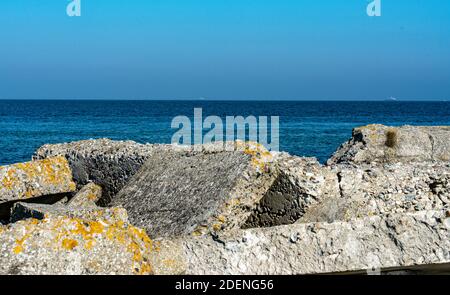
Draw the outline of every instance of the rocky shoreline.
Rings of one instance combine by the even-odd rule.
[[[203,145],[201,151],[184,146],[156,144],[140,144],[130,141],[92,140],[44,146],[38,149],[30,162],[0,167],[0,235],[0,274],[299,274],[373,272],[398,273],[448,273],[450,269],[450,127],[427,127],[370,125],[354,129],[351,140],[342,145],[324,166],[314,158],[297,157],[281,152],[269,152],[259,144],[235,142],[233,151],[223,151],[221,144]]]

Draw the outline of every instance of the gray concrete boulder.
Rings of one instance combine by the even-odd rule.
[[[256,207],[246,222],[241,228],[266,227],[293,223],[306,214],[311,210],[310,208],[329,199],[336,199],[340,197],[339,192],[339,186],[337,174],[328,167],[323,166],[314,158],[303,158],[290,155],[286,153],[274,154],[274,161],[277,172],[277,176],[274,182]]]
[[[325,198],[310,207],[298,222],[305,222],[346,220],[390,213],[402,213],[429,210],[437,210],[450,208],[450,163],[440,162],[432,163],[428,162],[412,163],[397,163],[379,165],[367,164],[362,164],[357,167],[342,164],[334,166],[331,171],[337,175],[339,194]]]
[[[14,208],[14,217],[28,218],[5,226],[0,226],[0,274],[36,275],[41,274],[49,275],[74,274],[151,274],[150,256],[153,248],[152,242],[143,230],[134,227],[127,222],[126,211],[122,208],[83,208],[79,210],[65,206],[49,206],[18,203]]]
[[[358,127],[353,130],[352,138],[346,143],[342,145],[328,161],[329,165],[341,163],[353,163],[355,164],[377,162],[377,163],[408,162],[412,161],[416,162],[425,161],[450,161],[450,126],[413,126],[391,127],[380,125],[367,125],[369,126]]]
[[[260,145],[237,143],[240,147],[234,151],[218,151],[212,150],[201,152],[181,153],[168,149],[162,150],[152,155],[140,170],[114,198],[112,206],[122,206],[127,209],[131,222],[137,226],[145,228],[151,236],[174,236],[188,234],[200,235],[212,231],[219,231],[225,228],[233,228],[242,226],[251,214],[252,210],[270,188],[276,176],[276,172],[272,163],[272,155]]]
[[[401,270],[424,266],[430,271],[434,269],[450,269],[450,212],[442,211],[423,211],[414,213],[367,217],[346,222],[322,223],[309,223],[231,231],[209,238],[190,237],[185,239],[161,240],[156,242],[160,250],[151,258],[155,273],[168,274],[193,274],[197,275],[212,274],[223,275],[227,274],[238,275],[315,274],[326,273],[363,272],[375,270]]]
[[[139,144],[132,141],[114,141],[107,139],[99,139],[95,140],[88,140],[69,143],[45,145],[38,149],[33,157],[36,159],[43,159],[54,156],[63,156],[67,159],[72,170],[74,179],[80,188],[90,182],[94,182],[103,188],[103,197],[100,203],[105,206],[111,201],[111,197],[117,193],[126,183],[130,177],[136,173],[145,161],[151,154],[156,145],[145,144]]]
[[[15,164],[7,166],[0,167],[0,204],[5,202],[23,200],[35,198],[47,195],[57,194],[71,192],[75,191],[76,187],[72,177],[72,172],[67,161],[64,157],[53,157],[41,160]]]
[[[162,150],[150,157],[141,169],[114,198],[112,205],[126,207],[132,223],[144,228],[153,236],[175,236],[189,234],[200,235],[211,232],[216,232],[238,228],[266,227],[293,223],[305,214],[310,206],[325,198],[335,197],[339,193],[337,176],[331,172],[330,168],[321,166],[316,159],[295,157],[285,153],[271,153],[259,144],[236,142],[236,149],[232,151],[215,150],[216,145],[205,145],[202,152],[181,153],[170,149]]]

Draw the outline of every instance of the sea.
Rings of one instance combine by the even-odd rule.
[[[194,117],[194,108],[202,108],[203,117],[214,115],[223,118],[227,116],[268,116],[279,116],[279,149],[300,156],[317,157],[321,162],[325,162],[339,146],[351,137],[352,129],[358,126],[377,123],[394,126],[407,125],[450,125],[450,102],[359,101],[209,101],[205,100],[187,101],[150,101],[60,100],[0,100],[0,166],[29,160],[36,149],[47,143],[58,143],[97,138],[108,138],[116,140],[132,140],[142,143],[170,143],[173,135],[178,129],[171,128],[171,122],[177,116]]]

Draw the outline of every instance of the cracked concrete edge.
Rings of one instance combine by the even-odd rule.
[[[67,204],[69,207],[73,207],[75,208],[80,207],[91,206],[95,206],[97,201],[101,200],[102,192],[102,188],[94,183],[91,182],[82,187],[77,193]]]
[[[416,266],[425,266],[430,267],[450,263],[450,211],[442,210],[440,211],[424,211],[408,214],[394,214],[386,216],[376,216],[353,220],[348,222],[295,224],[275,227],[233,231],[210,237],[188,237],[183,239],[158,241],[159,245],[165,245],[160,252],[154,252],[153,259],[155,274],[190,274],[194,275],[211,274],[229,274],[233,275],[244,274],[270,275],[285,274],[311,274],[368,271],[375,269],[405,269]]]

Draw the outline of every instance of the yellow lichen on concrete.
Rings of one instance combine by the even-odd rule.
[[[71,239],[63,239],[62,243],[62,247],[67,250],[73,250],[78,244],[79,243],[75,240]]]
[[[97,197],[98,196],[93,193],[89,193],[91,194],[88,194],[87,199],[91,201],[96,201]]]
[[[130,263],[130,268],[137,274],[150,274],[152,270],[149,259],[149,255],[153,248],[152,241],[147,235],[145,231],[130,225],[120,220],[110,222],[107,220],[87,220],[80,218],[75,218],[58,216],[41,220],[31,219],[17,222],[15,226],[22,226],[21,234],[15,240],[15,244],[12,249],[13,254],[19,254],[29,250],[36,246],[35,239],[39,239],[43,232],[49,235],[49,244],[41,242],[39,246],[43,248],[47,246],[54,251],[80,251],[93,251],[95,247],[101,244],[105,245],[105,242],[113,248],[121,247],[124,253],[129,253]]]
[[[236,141],[236,143],[238,150],[243,150],[244,153],[251,156],[251,162],[253,166],[257,168],[258,172],[264,172],[268,170],[268,164],[273,161],[273,157],[271,153],[261,144],[256,142],[250,142]]]
[[[83,187],[69,202],[68,205],[77,207],[82,206],[84,207],[89,206],[95,206],[95,203],[101,198],[102,194],[102,187],[99,186],[94,183],[89,183]]]
[[[42,160],[21,163],[0,167],[0,193],[7,199],[15,200],[16,199],[26,199],[41,196],[47,194],[52,194],[75,191],[76,186],[72,178],[72,173],[67,160],[63,157],[54,157]]]
[[[17,182],[16,172],[14,168],[10,168],[12,169],[9,169],[4,177],[1,182],[3,187],[9,190],[11,190]],[[1,166],[0,169],[2,168]]]

